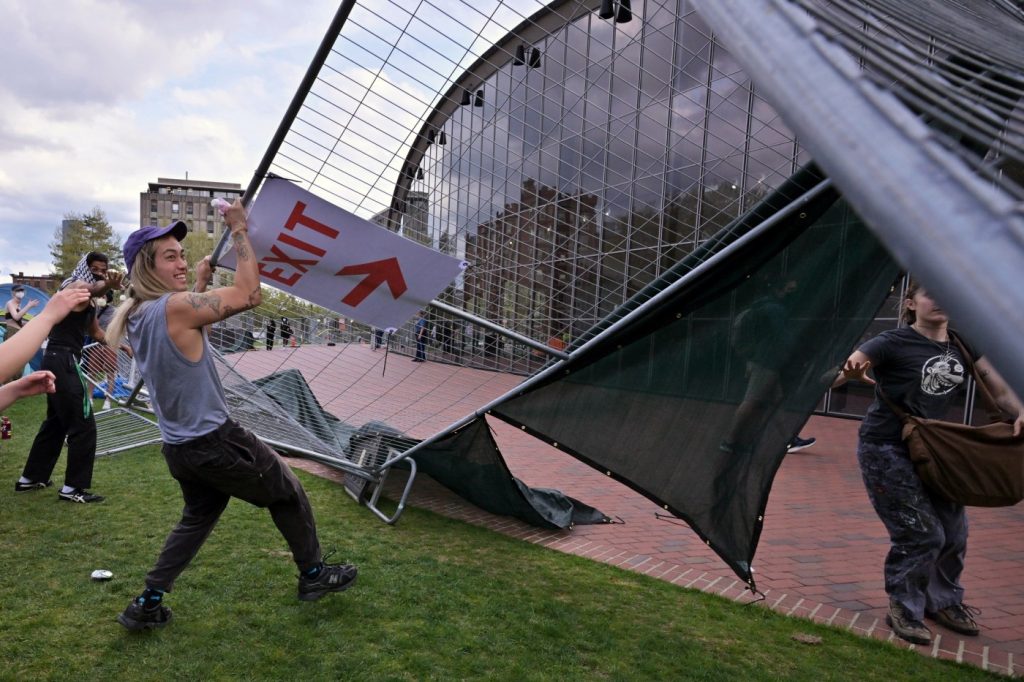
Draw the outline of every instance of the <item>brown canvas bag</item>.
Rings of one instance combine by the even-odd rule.
[[[924,419],[908,415],[904,423],[903,436],[918,474],[929,489],[946,499],[963,505],[986,507],[1011,506],[1024,499],[1024,434],[1013,436],[1013,425],[1001,422],[978,427],[935,420]]]
[[[880,392],[880,396],[904,422],[902,434],[917,472],[928,489],[946,499],[963,505],[987,507],[1011,506],[1024,499],[1024,433],[1014,437],[1012,423],[1001,421],[978,427],[909,415]],[[983,381],[979,380],[970,355],[956,336],[950,334],[964,357],[980,394],[991,414],[1001,416],[994,399]]]

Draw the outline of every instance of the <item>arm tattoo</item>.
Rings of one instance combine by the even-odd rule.
[[[232,234],[232,238],[235,244],[237,258],[241,261],[247,261],[250,257],[250,253],[248,245],[242,233],[237,232]]]
[[[218,295],[212,294],[201,294],[189,293],[186,298],[187,303],[196,311],[200,310],[205,307],[213,310],[215,314],[221,315],[221,301]]]

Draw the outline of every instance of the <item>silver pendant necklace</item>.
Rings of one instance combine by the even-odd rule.
[[[944,347],[938,342],[924,334],[916,326],[912,325],[910,326],[921,336],[926,339],[940,350],[942,353],[940,361],[951,363],[954,359],[950,349],[950,337],[947,329],[947,340]]]

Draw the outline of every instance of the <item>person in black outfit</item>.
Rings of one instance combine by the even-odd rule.
[[[41,369],[52,372],[55,378],[56,393],[47,394],[47,414],[34,440],[21,477],[15,484],[15,492],[24,492],[53,486],[50,478],[66,438],[68,445],[67,463],[63,488],[58,492],[58,499],[78,503],[100,502],[105,498],[87,491],[91,486],[96,445],[96,426],[92,408],[91,389],[81,370],[82,352],[86,334],[100,342],[105,341],[105,334],[98,323],[94,303],[90,300],[75,309],[51,329]],[[72,276],[62,283],[61,290],[78,281],[83,282],[93,295],[103,295],[110,289],[120,286],[121,278],[117,272],[107,276],[107,258],[103,254],[91,253],[79,263]]]
[[[273,350],[276,330],[276,321],[272,319],[269,319],[266,326],[266,341],[265,345],[267,350]]]
[[[799,284],[795,279],[786,279],[778,282],[766,278],[764,284],[764,295],[753,302],[751,306],[737,315],[733,323],[732,347],[738,359],[744,363],[746,386],[745,393],[734,414],[728,432],[719,449],[725,453],[750,454],[760,439],[761,433],[772,416],[775,407],[784,397],[782,370],[786,359],[797,340],[790,326],[787,300],[797,292]]]
[[[293,333],[291,326],[287,317],[281,317],[281,327],[280,334],[283,346],[286,347],[288,346]]]

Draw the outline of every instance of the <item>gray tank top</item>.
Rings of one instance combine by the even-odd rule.
[[[143,303],[129,319],[127,326],[128,336],[135,358],[153,402],[163,440],[167,443],[180,444],[207,434],[221,426],[229,417],[224,393],[205,333],[203,333],[203,353],[199,362],[193,362],[184,357],[169,335],[166,317],[166,307],[170,294],[165,294],[161,298]]]

